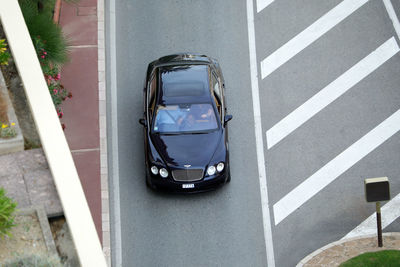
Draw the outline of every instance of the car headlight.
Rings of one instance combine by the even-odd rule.
[[[159,174],[158,173],[158,168],[156,166],[152,166],[151,168],[151,172],[155,175]]]
[[[216,168],[218,172],[222,172],[224,168],[224,163],[222,162],[220,162],[217,166]]]
[[[160,172],[160,176],[163,178],[167,178],[168,176],[168,172],[165,168],[161,168],[159,174]]]
[[[209,166],[207,170],[207,174],[210,176],[214,175],[216,173],[216,169],[215,166],[211,165],[213,166]]]

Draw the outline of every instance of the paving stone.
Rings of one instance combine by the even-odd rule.
[[[96,7],[78,7],[78,16],[85,16],[92,15],[96,15],[97,13]]]
[[[84,6],[97,6],[97,0],[81,0],[77,2],[76,5],[81,7]]]
[[[92,64],[97,66],[97,48],[76,48],[70,51],[71,62],[63,66],[63,70],[61,79],[63,84],[73,95],[72,99],[65,101],[63,104],[64,115],[62,121],[66,126],[64,132],[71,150],[88,149],[94,149],[99,148],[100,144],[99,130],[98,91],[98,74],[96,69],[91,68]],[[76,77],[83,77],[77,80]]]
[[[42,169],[47,169],[49,168],[47,162],[47,161],[42,149],[34,149],[30,150],[27,150],[23,152],[17,153],[15,155],[18,164],[21,168],[24,174],[25,173],[33,170]]]
[[[44,206],[46,211],[47,215],[51,217],[61,215],[63,211],[54,183],[53,178],[49,170],[40,169],[24,174],[24,178],[27,188],[28,193],[32,203],[39,203]]]
[[[97,45],[97,17],[96,13],[91,15],[79,16],[78,13],[78,6],[70,3],[65,3],[63,0],[61,9],[62,11],[60,17],[60,25],[62,26],[63,32],[67,35],[69,39],[70,45],[76,46],[83,45]],[[79,9],[83,7],[83,5],[79,5]],[[90,68],[90,69],[97,70],[97,68]],[[79,67],[79,64],[74,65]]]
[[[12,174],[12,175],[0,177],[0,187],[4,188],[6,191],[6,195],[14,200],[18,203],[18,208],[22,208],[31,206],[31,204],[28,193],[27,193],[25,184],[24,183],[23,175],[21,174]]]
[[[15,156],[16,153],[12,153],[12,154],[1,155],[0,158],[0,177],[5,176],[21,174],[21,171],[18,164],[16,159]]]
[[[309,267],[324,266],[338,266],[342,263],[354,257],[367,252],[372,252],[385,250],[390,249],[400,249],[400,233],[392,233],[389,235],[383,235],[383,247],[379,248],[377,244],[377,237],[371,237],[361,238],[345,242],[328,248],[313,257],[300,266]]]
[[[82,185],[90,210],[98,233],[100,241],[102,239],[102,222],[101,218],[102,210],[101,188],[100,175],[100,151],[97,150],[95,151],[73,152],[72,154]],[[103,201],[103,205],[108,205],[108,201]]]

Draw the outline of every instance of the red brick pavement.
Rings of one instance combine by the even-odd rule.
[[[59,23],[70,42],[70,62],[63,67],[61,75],[61,81],[67,90],[72,93],[73,97],[65,101],[63,105],[64,114],[62,121],[66,126],[65,132],[77,169],[96,227],[100,240],[102,240],[102,235],[100,165],[99,120],[98,71],[97,32],[97,0],[81,0],[75,4],[69,4],[63,1],[62,3]]]

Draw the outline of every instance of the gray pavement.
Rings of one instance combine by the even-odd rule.
[[[119,182],[122,243],[122,266],[266,266],[266,260],[258,178],[250,84],[245,1],[117,1],[116,5],[117,47],[117,82]],[[229,113],[233,114],[233,120],[229,123],[232,183],[214,192],[190,196],[179,196],[154,193],[146,188],[143,152],[143,128],[137,122],[143,112],[142,90],[145,71],[149,62],[161,56],[182,51],[202,52],[219,60],[226,80],[226,94]],[[114,228],[117,218],[112,216],[111,224]]]
[[[18,203],[17,209],[21,209],[39,206],[43,206],[48,217],[53,217],[63,215],[63,210],[54,183],[53,179],[51,174],[44,154],[42,149],[34,149],[3,155],[0,156],[0,187],[3,187],[6,191],[6,195],[10,197]]]
[[[260,62],[339,4],[357,1],[276,0],[259,13],[254,13],[254,20],[259,89],[267,182],[271,219],[273,240],[264,240],[256,150],[250,76],[246,1],[116,1],[116,44],[107,44],[116,50],[116,87],[108,94],[109,106],[117,116],[109,133],[114,134],[109,141],[109,151],[116,151],[111,157],[111,182],[112,232],[116,233],[120,225],[121,234],[112,236],[112,247],[121,246],[121,266],[267,266],[265,242],[274,245],[275,266],[294,266],[309,253],[346,235],[373,213],[375,206],[364,201],[363,180],[367,177],[389,176],[393,197],[400,193],[399,134],[395,134],[341,174],[279,222],[275,219],[274,205],[303,182],[400,108],[399,77],[400,55],[396,53],[350,89],[268,150],[267,131],[345,72],[392,37],[398,45],[399,41],[382,1],[378,0],[368,1],[265,78],[261,74]],[[154,193],[146,188],[144,180],[143,137],[142,129],[137,121],[143,113],[142,98],[143,81],[147,64],[160,56],[185,51],[205,53],[219,60],[226,80],[228,109],[235,117],[230,123],[230,142],[232,183],[218,191],[194,196],[179,196]],[[384,231],[400,231],[400,223],[397,218]]]
[[[268,187],[271,208],[328,163],[400,108],[399,74],[400,64],[400,54],[397,53],[386,62],[271,148],[265,148]],[[264,134],[280,121],[393,36],[397,37],[382,1],[369,1],[265,78],[260,80],[260,98],[262,109],[262,121]],[[400,193],[399,145],[400,135],[397,133],[347,170],[281,221],[276,221],[276,211],[271,209],[273,218],[273,235],[276,266],[293,266],[306,255],[328,243],[340,239],[362,222],[374,212],[374,205],[365,203],[363,183],[364,178],[386,176],[391,180],[391,189],[393,197]],[[255,24],[259,62],[274,52],[333,8],[343,1],[289,1],[281,0],[273,3],[257,15]],[[398,218],[384,231],[400,231]],[[314,184],[308,185],[310,191],[318,185]],[[291,195],[298,199],[301,195]]]

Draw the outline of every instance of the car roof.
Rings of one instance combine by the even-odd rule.
[[[208,64],[177,64],[172,65],[159,66],[159,82],[158,86],[159,90],[159,104],[164,104],[198,103],[211,102],[210,86],[209,79],[209,68]]]

